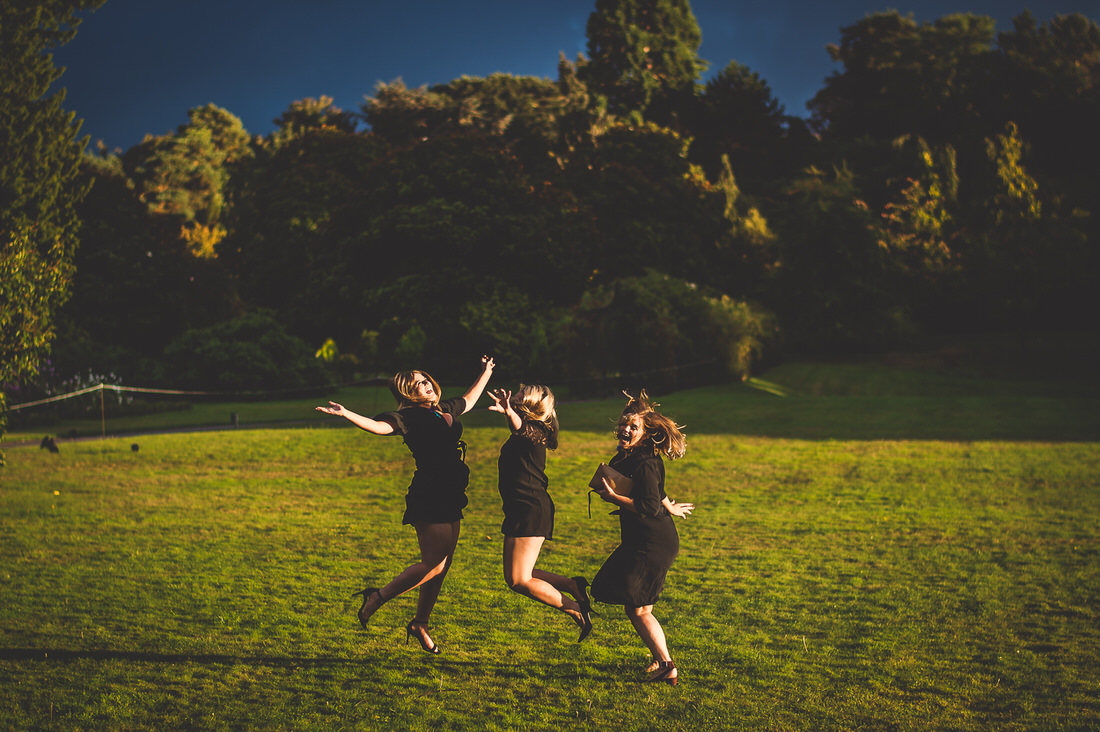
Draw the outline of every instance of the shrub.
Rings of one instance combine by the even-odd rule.
[[[166,369],[170,382],[183,389],[254,392],[327,386],[329,380],[324,368],[305,341],[288,334],[270,311],[260,310],[206,328],[189,330],[172,341],[165,349]]]

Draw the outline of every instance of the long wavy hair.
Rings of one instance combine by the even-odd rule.
[[[555,398],[550,388],[542,385],[530,385],[520,384],[519,389],[511,395],[512,408],[525,419],[548,423],[556,419]]]
[[[425,404],[434,407],[440,401],[440,389],[438,383],[426,372],[416,370],[399,372],[394,375],[389,386],[391,392],[400,408],[411,406],[417,406]],[[422,378],[431,383],[433,387],[434,398],[429,400],[424,399],[418,396],[415,391],[415,385]]]
[[[549,387],[542,385],[529,385],[521,384],[518,390],[511,395],[511,406],[524,421],[542,423],[546,429],[533,432],[528,436],[536,443],[545,444],[551,449],[555,449],[557,445],[556,434],[558,430],[558,423],[556,413],[556,400]]]
[[[639,448],[651,450],[653,454],[662,453],[672,460],[683,457],[686,452],[686,439],[681,430],[685,427],[655,410],[660,404],[650,399],[643,389],[637,397],[623,391],[628,400],[619,418],[619,424],[635,416],[642,418],[645,434]]]

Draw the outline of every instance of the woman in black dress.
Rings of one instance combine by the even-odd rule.
[[[630,495],[619,495],[607,479],[603,478],[603,490],[596,492],[602,499],[619,507],[621,542],[597,573],[592,585],[593,597],[600,602],[622,605],[636,631],[653,655],[648,681],[678,684],[678,672],[669,654],[663,629],[652,613],[653,606],[659,599],[667,572],[678,554],[679,540],[673,517],[687,517],[695,507],[689,503],[677,503],[670,500],[664,490],[665,473],[661,453],[672,459],[682,458],[686,449],[685,439],[675,422],[655,411],[656,404],[651,402],[643,390],[638,398],[629,398],[617,426],[618,452],[608,464],[633,482]]]
[[[582,577],[569,578],[534,568],[544,541],[553,538],[554,506],[548,492],[548,481],[545,471],[547,449],[556,449],[558,430],[554,396],[549,388],[541,385],[522,385],[514,396],[510,391],[496,390],[488,394],[494,403],[489,409],[505,415],[512,433],[501,449],[498,464],[498,486],[505,516],[501,529],[504,535],[503,564],[505,581],[511,590],[568,614],[581,629],[578,642],[584,640],[592,630],[590,601],[587,595],[587,581]]]
[[[412,589],[420,587],[416,614],[406,627],[406,639],[415,638],[425,652],[441,652],[428,633],[428,623],[445,577],[451,565],[459,536],[462,511],[468,501],[465,493],[470,472],[464,462],[464,445],[461,441],[462,426],[457,417],[471,410],[487,384],[494,368],[494,360],[486,355],[482,360],[483,371],[464,396],[440,401],[439,385],[425,372],[413,371],[397,373],[391,381],[391,390],[398,404],[398,410],[381,414],[372,419],[355,413],[334,402],[315,409],[325,413],[344,417],[363,430],[376,435],[401,435],[414,456],[416,467],[407,495],[403,524],[411,524],[416,532],[422,560],[410,566],[382,588],[369,587],[356,593],[364,597],[357,616],[364,629],[370,617],[386,602]]]

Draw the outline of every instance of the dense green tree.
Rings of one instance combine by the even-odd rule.
[[[331,337],[340,350],[357,341],[364,331],[377,333],[377,353],[385,354],[423,343],[422,357],[436,364],[456,365],[485,349],[499,351],[513,366],[549,367],[545,355],[555,311],[576,301],[589,284],[661,266],[680,276],[703,271],[709,279],[729,280],[719,262],[739,263],[738,230],[726,216],[728,190],[710,185],[686,159],[686,144],[674,133],[654,125],[590,124],[587,133],[551,140],[556,120],[565,119],[577,89],[501,76],[484,82],[465,78],[445,88],[411,91],[389,85],[381,88],[387,101],[370,100],[364,111],[386,133],[355,136],[317,132],[255,159],[237,194],[232,230],[220,258],[235,269],[245,300],[277,309],[293,331],[320,345]],[[359,148],[372,140],[386,153],[356,157],[350,148],[333,147],[334,159],[324,163],[320,148],[305,148],[305,140],[341,139]],[[505,113],[511,103],[526,108],[534,96],[542,99],[546,119],[520,123]],[[745,231],[760,223],[758,213],[745,205],[728,207]],[[481,118],[423,114],[424,109],[487,109]],[[539,139],[544,153],[532,164],[517,140],[531,146]],[[423,134],[416,139],[401,132],[411,118]],[[560,144],[560,157],[546,155]]]
[[[374,133],[399,146],[413,144],[439,135],[476,133],[501,138],[531,169],[547,165],[567,157],[576,141],[571,133],[578,122],[588,132],[591,115],[586,110],[590,100],[585,86],[576,79],[573,66],[563,61],[559,81],[494,73],[487,78],[464,77],[429,88],[407,89],[401,81],[378,85],[375,95],[364,102],[363,115]]]
[[[589,62],[583,68],[583,79],[594,93],[604,96],[611,112],[620,115],[638,112],[661,123],[673,123],[679,109],[694,96],[698,81],[707,64],[696,55],[703,37],[687,0],[596,0],[595,8],[589,17],[586,29]]]
[[[1015,123],[1023,137],[1030,142],[1032,151],[1029,167],[1044,187],[1054,189],[1078,207],[1093,213],[1095,220],[1100,218],[1100,179],[1096,174],[1100,161],[1100,92],[1100,24],[1080,14],[1057,15],[1047,23],[1039,24],[1030,13],[1026,12],[1014,19],[1014,29],[998,35],[999,54],[995,68],[993,90],[997,95],[991,117],[996,124],[986,134],[999,134],[1008,122]],[[1100,225],[1094,224],[1094,232],[1100,235]]]
[[[696,284],[650,269],[637,276],[624,277],[591,286],[558,323],[557,339],[566,355],[565,369],[578,393],[598,391],[609,376],[616,388],[628,387],[664,391],[693,385],[695,377],[705,382],[719,374],[747,377],[754,354],[777,335],[772,315],[760,307],[711,294]]]
[[[716,241],[717,255],[714,261],[714,268],[722,276],[707,278],[721,291],[744,297],[759,290],[760,282],[776,267],[777,249],[776,235],[754,199],[743,194],[732,171],[728,157],[723,156],[721,160],[722,168],[716,183],[712,185],[704,183],[715,199],[720,196],[722,207],[721,224],[725,229]]]
[[[1041,27],[1028,12],[1015,19],[1015,30],[1000,34],[993,47],[993,19],[958,14],[920,25],[896,13],[880,13],[843,29],[841,42],[829,51],[844,69],[832,75],[811,103],[814,126],[822,133],[833,160],[853,170],[860,200],[881,217],[882,251],[891,259],[884,280],[929,327],[1011,328],[1061,309],[1064,324],[1089,298],[1077,272],[1090,269],[1097,260],[1084,245],[1085,225],[1100,196],[1095,174],[1100,155],[1095,129],[1100,125],[1100,27],[1083,16],[1059,16]],[[1026,215],[1028,199],[1037,206],[1033,215]],[[1032,148],[1025,170],[1023,150]]]
[[[355,241],[369,229],[370,212],[374,210],[371,191],[373,166],[390,148],[378,135],[351,132],[344,126],[303,127],[293,136],[284,136],[279,130],[242,166],[230,185],[234,204],[226,219],[228,235],[217,247],[218,259],[234,275],[241,297],[249,307],[265,307],[277,311],[290,332],[318,346],[327,338],[335,338],[342,349],[368,325],[361,319],[362,268],[352,266],[356,245],[350,244],[351,252],[344,251],[343,243]]]
[[[231,315],[235,309],[234,289],[216,260],[193,257],[180,235],[181,216],[152,212],[142,200],[117,155],[85,155],[80,177],[95,184],[77,209],[82,222],[81,243],[75,257],[77,274],[73,282],[71,299],[58,314],[66,336],[55,345],[54,365],[66,375],[91,368],[98,373],[115,372],[130,382],[152,383],[160,378],[154,365],[168,341],[187,329],[207,326]]]
[[[988,17],[963,14],[945,16],[931,23],[920,23],[894,12],[870,14],[856,24],[841,29],[841,42],[827,47],[833,60],[843,65],[843,70],[829,75],[824,86],[809,103],[815,127],[831,139],[854,140],[864,136],[888,141],[906,134],[916,134],[934,144],[954,141],[967,130],[981,133],[970,101],[985,78],[982,74],[992,50],[994,20]]]
[[[369,326],[391,322],[414,324],[427,334],[425,358],[443,368],[457,367],[514,335],[490,331],[471,332],[463,324],[498,322],[505,314],[488,312],[487,308],[509,308],[517,301],[516,288],[523,292],[530,322],[582,289],[588,258],[582,242],[559,237],[570,202],[551,182],[532,178],[521,161],[499,137],[473,132],[439,136],[394,151],[373,168],[371,206],[358,212],[369,217],[347,231],[359,231],[337,244],[343,268],[358,278],[363,298],[353,304]],[[404,333],[378,327],[384,343]]]
[[[238,184],[230,235],[220,249],[220,260],[232,268],[246,302],[275,309],[291,331],[319,345],[331,338],[340,351],[353,353],[364,332],[372,333],[373,367],[389,369],[416,352],[444,370],[469,358],[469,351],[491,349],[511,336],[498,330],[471,332],[480,323],[500,323],[504,313],[490,311],[514,306],[518,291],[500,283],[522,280],[523,302],[537,310],[584,288],[584,250],[570,241],[558,245],[564,212],[574,202],[548,181],[531,178],[506,138],[470,127],[432,135],[396,147],[375,133],[351,134],[319,128],[280,147],[263,147]]]
[[[1042,328],[1091,327],[1093,308],[1087,308],[1086,303],[1096,304],[1091,270],[1082,270],[1082,264],[1089,261],[1081,212],[1073,213],[1055,192],[1045,189],[1029,170],[1030,146],[1014,123],[1007,124],[1004,131],[985,140],[987,168],[974,186],[975,193],[968,219],[969,248],[963,252],[964,293],[958,310],[963,322],[972,327],[1012,329],[1024,335]]]
[[[761,187],[765,181],[778,179],[788,174],[791,162],[785,154],[786,140],[784,108],[772,94],[769,86],[758,74],[742,64],[732,61],[724,69],[707,82],[696,119],[690,124],[694,139],[691,149],[691,157],[700,163],[711,177],[717,177],[722,171],[722,157],[726,156],[732,169],[741,181],[754,188]]]
[[[883,247],[879,218],[863,199],[852,170],[839,167],[830,175],[812,168],[790,184],[773,218],[777,231],[777,261],[762,289],[764,303],[778,314],[789,344],[796,348],[840,350],[881,345],[908,326],[908,313],[897,287],[897,266]]]
[[[378,83],[374,96],[367,99],[362,106],[363,116],[373,133],[396,145],[405,145],[437,135],[457,131],[463,124],[471,121],[477,100],[470,100],[464,105],[447,95],[424,87],[410,89],[399,79],[391,83]]]
[[[843,30],[832,56],[842,66],[814,99],[812,124],[785,115],[761,76],[735,61],[701,88],[700,32],[686,0],[599,0],[589,20],[589,58],[559,59],[558,80],[496,74],[408,90],[400,81],[379,85],[357,115],[339,110],[328,97],[292,102],[267,138],[251,140],[233,114],[211,105],[196,109],[174,134],[150,138],[120,156],[89,157],[72,188],[97,181],[78,213],[86,221],[73,300],[63,312],[67,363],[160,359],[166,371],[188,349],[203,358],[169,377],[200,383],[271,385],[269,357],[225,345],[235,337],[257,340],[243,323],[210,325],[256,309],[344,376],[420,365],[445,378],[462,375],[483,351],[499,354],[502,379],[578,377],[637,371],[632,358],[673,372],[694,361],[743,377],[780,328],[792,348],[873,347],[904,331],[914,316],[927,327],[965,323],[988,327],[1049,318],[1060,309],[1085,311],[1096,256],[1085,235],[1095,203],[1097,25],[1079,16],[1060,16],[1040,27],[1026,14],[992,47],[992,20],[959,14],[921,25],[894,12],[871,15]],[[2,282],[8,299],[25,298],[27,277]],[[247,379],[216,376],[235,361],[252,364]],[[67,278],[66,267],[34,266],[23,272]],[[22,266],[21,250],[8,244],[3,267]],[[30,242],[28,229],[8,234],[7,242]],[[778,316],[748,303],[758,297]]]
[[[687,143],[672,130],[648,123],[614,123],[594,137],[589,147],[578,152],[565,172],[564,185],[576,194],[581,204],[587,230],[578,232],[587,247],[592,279],[605,282],[619,277],[638,276],[651,267],[676,277],[713,277],[722,275],[713,266],[727,230],[722,219],[724,200],[720,194],[711,190],[700,170],[693,167],[687,159]]]
[[[233,170],[252,155],[249,136],[240,119],[223,109],[209,104],[189,110],[189,121],[179,127],[175,133],[158,137],[148,137],[139,145],[126,152],[123,159],[143,199],[153,212],[178,216],[183,220],[180,235],[195,256],[213,258],[218,242],[226,235],[222,220],[228,183]]]
[[[481,288],[479,296],[461,304],[458,323],[463,331],[484,345],[486,350],[493,354],[501,366],[499,377],[505,380],[547,383],[560,375],[560,358],[552,350],[553,321],[560,308],[552,306],[546,298],[533,298],[523,286],[539,276],[539,271],[528,268],[509,280],[496,279],[490,287]]]
[[[322,95],[319,99],[307,98],[293,102],[281,115],[273,120],[278,129],[270,136],[270,144],[277,147],[312,131],[326,129],[346,133],[355,132],[357,127],[355,115],[350,112],[346,112],[335,106],[331,97]]]
[[[946,268],[957,255],[952,241],[958,228],[957,217],[959,182],[955,149],[951,146],[934,148],[921,138],[905,136],[897,139],[894,144],[896,150],[910,153],[915,160],[911,171],[896,163],[894,169],[905,176],[903,184],[890,186],[899,191],[895,200],[888,202],[883,209],[883,247],[896,255],[899,265],[916,278]]]
[[[287,333],[275,315],[269,311],[259,310],[214,325],[208,328],[188,330],[177,337],[165,349],[168,378],[179,388],[253,393],[323,387],[328,383],[328,378],[314,352],[304,341]]]
[[[614,115],[609,114],[599,95],[593,93],[584,79],[588,62],[581,54],[573,63],[560,53],[558,69],[558,85],[562,95],[568,99],[568,105],[557,121],[558,139],[553,156],[560,167],[565,168],[576,153],[590,148],[595,138],[607,131],[616,121]]]
[[[72,274],[72,257],[77,244],[78,221],[73,208],[87,190],[78,180],[78,168],[87,138],[77,139],[79,124],[74,122],[74,114],[63,109],[64,90],[51,92],[51,87],[61,75],[49,52],[72,39],[79,23],[78,11],[98,7],[103,0],[70,1],[54,0],[14,0],[0,4],[0,383],[34,376],[54,337],[54,313],[67,297]],[[0,392],[0,435],[6,413],[4,397]]]
[[[721,286],[746,283],[755,235],[770,236],[758,211],[744,199],[735,205],[729,199],[733,180],[714,186],[687,160],[687,145],[676,133],[652,123],[622,123],[577,111],[588,91],[573,74],[574,67],[563,60],[557,87],[503,77],[482,81],[469,79],[417,92],[385,86],[385,104],[371,99],[364,111],[402,147],[371,173],[381,184],[371,195],[371,220],[356,228],[365,232],[348,251],[360,257],[370,251],[371,267],[345,258],[341,270],[370,272],[362,281],[372,303],[370,321],[413,324],[428,332],[429,349],[455,350],[447,339],[478,340],[477,324],[516,322],[516,302],[537,314],[527,319],[525,332],[549,332],[539,321],[545,314],[575,302],[591,283],[640,275],[653,266],[680,277],[697,276]],[[544,153],[535,163],[512,142],[519,129],[527,140],[542,135],[559,165],[546,167]],[[390,250],[419,251],[446,274],[406,266],[385,253]],[[524,347],[513,330],[494,327],[487,346],[516,351]],[[510,282],[520,278],[524,286],[483,287],[477,274]],[[452,302],[465,301],[461,328],[454,328]],[[517,124],[517,118],[541,108],[544,118]],[[403,133],[412,118],[423,135],[416,139]],[[386,343],[404,332],[378,326]],[[513,117],[505,113],[513,103],[520,109]],[[531,103],[535,90],[544,104]],[[432,292],[443,304],[431,306]]]

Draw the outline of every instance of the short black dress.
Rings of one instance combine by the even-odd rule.
[[[616,512],[620,519],[621,542],[599,570],[592,583],[592,596],[600,602],[635,607],[651,605],[657,602],[663,588],[667,572],[678,554],[679,538],[674,519],[662,502],[666,495],[664,488],[665,471],[660,455],[651,453],[651,447],[644,444],[631,452],[619,452],[608,464],[633,480],[634,511],[623,509]]]
[[[403,517],[403,524],[424,523],[449,523],[463,519],[462,509],[469,503],[465,492],[469,481],[469,470],[464,461],[464,443],[460,443],[462,425],[458,418],[465,410],[466,404],[462,396],[440,402],[435,409],[414,406],[380,414],[374,419],[391,424],[413,454],[416,466],[406,497],[406,510]],[[449,426],[443,414],[451,414],[452,421]]]
[[[507,537],[527,537],[540,536],[552,540],[555,507],[548,493],[548,481],[545,471],[547,449],[557,449],[557,425],[539,421],[525,420],[502,446],[498,462],[498,487],[502,500],[504,516],[500,531]]]

